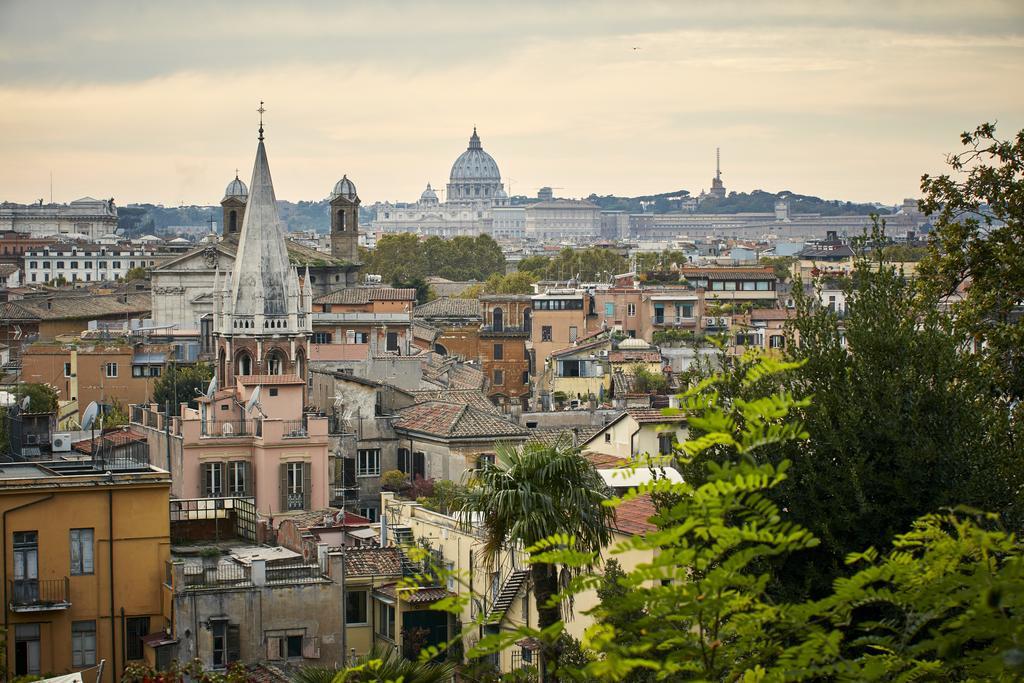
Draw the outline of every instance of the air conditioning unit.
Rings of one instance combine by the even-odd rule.
[[[71,448],[71,435],[66,433],[54,433],[52,439],[51,448],[52,452],[70,452]]]
[[[718,319],[714,317],[703,317],[702,323],[705,328],[709,328],[716,327],[718,323],[717,324]]]
[[[731,320],[727,317],[721,317],[717,320],[719,325],[724,327],[729,325]]]

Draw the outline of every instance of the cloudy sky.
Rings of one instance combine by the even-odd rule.
[[[428,181],[441,188],[475,124],[513,193],[533,193],[544,184],[563,196],[654,193],[684,188],[697,192],[710,185],[716,145],[722,148],[723,177],[729,190],[789,190],[831,198],[892,202],[916,194],[921,173],[942,171],[945,154],[956,149],[959,132],[993,119],[1004,134],[1024,128],[1024,4],[1019,0],[958,2],[629,2],[365,2],[110,2],[0,1],[0,200],[29,201],[48,196],[51,170],[57,202],[88,195],[132,202],[216,204],[237,166],[247,182],[255,152],[258,103],[265,99],[268,152],[279,199],[322,199],[343,173],[356,181],[362,201],[415,199]]]

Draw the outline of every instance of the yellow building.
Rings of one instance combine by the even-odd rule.
[[[466,626],[478,618],[484,623],[481,629],[473,628],[464,638],[464,645],[468,650],[482,635],[511,631],[525,625],[537,627],[537,618],[526,553],[516,548],[503,551],[500,557],[489,562],[483,552],[484,529],[479,526],[467,528],[452,516],[385,492],[382,496],[382,514],[386,517],[391,543],[400,542],[424,544],[434,551],[439,562],[453,575],[442,588],[453,594],[470,597],[459,620]],[[635,534],[641,534],[656,528],[648,521],[656,512],[649,496],[642,496],[622,504],[616,511],[611,548]],[[492,662],[503,673],[536,664],[535,644],[524,641],[493,656]],[[593,622],[585,613],[599,604],[595,590],[588,590],[574,597],[573,618],[566,620],[566,630],[578,639]],[[626,572],[653,559],[650,551],[630,550],[614,556]],[[400,610],[402,625],[410,624],[410,610],[404,603]],[[611,470],[623,464],[619,459],[610,459],[606,465],[597,465]],[[408,650],[408,643],[402,642],[403,649]]]
[[[6,632],[6,676],[61,674],[89,669],[105,659],[104,682],[119,681],[127,662],[144,659],[143,637],[163,630],[167,624],[162,608],[161,586],[169,553],[169,473],[145,464],[60,461],[7,463],[0,466],[0,506],[2,510],[4,627]]]
[[[649,408],[628,408],[602,428],[580,446],[584,452],[598,453],[629,460],[645,455],[673,455],[673,444],[681,444],[687,440],[688,432],[685,416],[680,414],[668,416],[662,414],[661,409]]]

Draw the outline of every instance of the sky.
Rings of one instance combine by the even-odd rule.
[[[553,186],[558,196],[633,195],[709,188],[717,147],[721,147],[723,179],[728,190],[783,190],[845,200],[893,203],[918,195],[921,174],[943,172],[946,155],[957,150],[961,132],[989,120],[1007,137],[1024,127],[1024,1],[924,1],[662,2],[532,2],[279,2],[0,0],[0,200],[29,202],[44,198],[64,202],[87,195],[128,203],[217,204],[236,170],[247,183],[255,155],[259,101],[265,101],[266,143],[278,199],[322,200],[344,173],[354,180],[363,203],[415,200],[428,182],[442,189],[475,124],[510,193],[534,195],[540,186]]]

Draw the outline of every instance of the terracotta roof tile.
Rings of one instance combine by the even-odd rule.
[[[101,434],[97,434],[96,443],[99,448],[105,445],[116,447],[134,443],[138,443],[148,441],[145,435],[137,433],[129,429],[122,429]],[[78,441],[72,444],[73,449],[82,453],[88,454],[92,454],[92,450],[93,440],[91,438]]]
[[[650,495],[645,494],[623,502],[615,508],[615,528],[622,533],[637,535],[656,530],[657,526],[649,521],[650,517],[656,514],[656,509]]]
[[[626,411],[634,420],[641,424],[660,424],[676,422],[685,422],[686,418],[684,414],[668,415],[663,414],[661,409],[653,408],[629,408]]]
[[[396,584],[387,584],[378,588],[377,591],[389,597],[394,598],[400,597],[400,599],[410,604],[427,604],[432,603],[447,597],[456,595],[441,587],[403,588],[399,591]]]
[[[236,377],[237,381],[246,386],[257,385],[278,385],[305,384],[304,380],[296,375],[291,375],[287,374],[281,375],[273,375],[262,374],[258,375],[241,375]]]
[[[573,432],[571,428],[558,427],[556,428],[536,428],[530,430],[531,436],[527,439],[527,443],[531,443],[542,444],[546,446],[554,446],[564,439],[566,443],[572,444]],[[576,444],[582,444],[589,440],[599,429],[595,427],[579,427],[576,435],[577,439]]]
[[[442,297],[414,308],[414,317],[420,319],[469,318],[478,319],[482,318],[479,300],[447,297]]]
[[[500,414],[495,405],[480,391],[476,389],[445,389],[443,390],[420,390],[412,392],[417,403],[436,401],[465,404],[486,412]]]
[[[614,469],[623,467],[629,464],[629,460],[624,458],[608,454],[592,452],[587,451],[582,455],[597,469]]]
[[[427,401],[400,410],[398,418],[394,422],[394,428],[398,430],[414,431],[444,438],[515,438],[528,436],[528,431],[516,424],[496,414],[474,408],[468,405],[441,401]]]
[[[416,301],[416,290],[412,288],[391,288],[387,287],[373,288],[360,287],[340,289],[315,299],[313,304],[365,304],[374,301]]]
[[[345,548],[345,569],[348,577],[361,577],[376,576],[389,577],[402,575],[402,557],[401,550],[395,546],[386,548]]]
[[[688,278],[706,278],[710,280],[729,280],[738,278],[748,279],[777,280],[774,269],[770,267],[756,268],[713,267],[707,268],[684,268],[680,270],[682,276]]]

